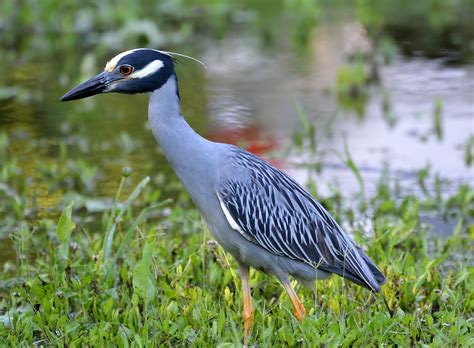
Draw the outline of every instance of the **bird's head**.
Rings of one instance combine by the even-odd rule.
[[[174,63],[174,58],[170,53],[151,49],[140,48],[127,51],[119,54],[112,58],[106,65],[103,72],[84,82],[66,93],[61,99],[61,101],[67,101],[85,98],[97,94],[113,92],[130,94],[150,92],[157,90],[165,84],[171,76],[175,76]]]

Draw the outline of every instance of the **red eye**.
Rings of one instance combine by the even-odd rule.
[[[132,66],[127,65],[123,65],[119,67],[119,70],[121,74],[126,76],[130,75],[133,71],[134,70]]]

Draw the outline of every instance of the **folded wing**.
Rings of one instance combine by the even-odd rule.
[[[232,228],[249,240],[272,253],[310,264],[314,267],[343,276],[373,291],[380,291],[380,286],[386,279],[364,252],[357,246],[313,196],[292,179],[266,162],[238,148],[233,148],[231,153],[233,165],[226,167],[221,170],[216,192],[224,212]]]

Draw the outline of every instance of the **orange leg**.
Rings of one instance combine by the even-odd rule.
[[[248,340],[251,332],[254,316],[254,308],[252,302],[251,292],[249,284],[249,266],[239,265],[241,281],[242,282],[243,302],[243,313],[242,313],[244,324],[244,346],[248,346]]]
[[[295,317],[300,321],[304,321],[303,320],[306,315],[306,310],[302,303],[300,301],[296,293],[291,286],[290,282],[287,280],[286,282],[282,282],[283,286],[288,294],[291,300]]]

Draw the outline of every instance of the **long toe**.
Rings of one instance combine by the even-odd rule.
[[[305,308],[299,299],[296,293],[291,286],[291,285],[287,279],[286,279],[282,281],[282,284],[289,296],[292,303],[294,315],[299,321],[303,321],[303,320],[306,315],[306,310]]]
[[[302,303],[301,304],[300,302],[295,305],[293,305],[293,311],[296,318],[301,322],[303,321],[306,315],[306,310]]]

